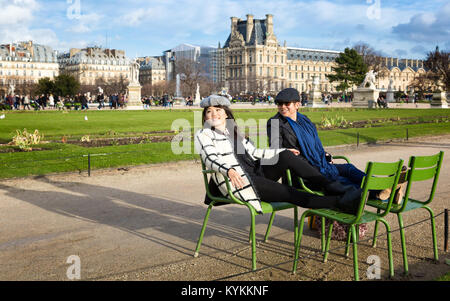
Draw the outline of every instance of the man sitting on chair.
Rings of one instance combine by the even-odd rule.
[[[278,113],[270,119],[267,124],[267,132],[269,139],[270,148],[288,148],[300,150],[300,156],[310,164],[316,168],[326,177],[332,181],[338,181],[345,185],[351,185],[359,188],[366,173],[361,171],[351,164],[333,164],[331,155],[325,152],[315,126],[308,117],[299,113],[298,111],[300,104],[300,96],[297,90],[293,88],[288,88],[283,90],[276,96],[275,101],[278,107]]]

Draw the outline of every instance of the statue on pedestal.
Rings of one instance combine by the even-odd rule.
[[[131,62],[130,67],[130,82],[127,89],[128,103],[130,105],[137,105],[141,106],[142,105],[141,98],[141,90],[142,88],[139,82],[139,74],[140,64],[139,64],[137,59],[135,59]]]
[[[14,95],[15,93],[15,85],[11,83],[9,86],[8,93],[8,95]]]
[[[197,82],[197,87],[195,96],[195,100],[194,102],[195,104],[199,104],[201,100],[200,93],[200,88],[198,83]]]
[[[366,73],[364,80],[360,86],[360,88],[366,88],[367,84],[369,84],[369,89],[376,89],[375,82],[376,84],[376,77],[377,73],[372,70],[370,70],[370,71]]]
[[[134,59],[134,60],[131,64],[130,72],[131,71],[130,83],[140,85],[139,82],[139,73],[140,65],[137,60],[138,59]]]
[[[376,84],[376,77],[377,73],[372,70],[366,73],[365,77],[361,85],[357,89],[353,91],[353,96],[352,107],[367,108],[375,108],[377,100],[379,96],[379,91],[376,87],[375,82]]]
[[[393,85],[394,80],[391,78],[390,78],[388,87],[386,95],[386,101],[389,102],[395,102],[394,96]]]

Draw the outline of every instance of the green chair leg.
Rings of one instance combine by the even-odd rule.
[[[388,254],[389,266],[389,277],[392,278],[394,277],[394,272],[393,259],[392,250],[391,231],[389,224],[384,219],[380,219],[384,224],[386,229],[387,237]]]
[[[298,225],[298,208],[296,207],[294,207],[294,243],[295,243],[297,239]]]
[[[434,214],[431,208],[427,206],[422,207],[425,208],[430,214],[431,220],[432,236],[433,242],[434,260],[437,262],[439,260],[438,255],[437,241],[436,236],[435,223],[435,219]]]
[[[323,217],[321,217],[321,248],[322,254],[325,253],[325,228],[326,219]]]
[[[269,235],[271,227],[273,223],[275,215],[275,213],[274,211],[271,215],[268,226],[266,232],[264,239],[265,242],[269,241],[268,240]]]
[[[300,226],[299,224],[297,238],[295,243],[294,260],[292,272],[294,275],[296,272],[297,267],[298,263],[299,251],[300,248],[303,231],[304,225],[304,221],[306,217],[306,216],[305,212],[301,217],[300,222]]]
[[[353,244],[353,257],[354,275],[354,279],[355,281],[359,281],[359,276],[358,257],[357,246],[356,233],[354,225],[351,225],[350,227],[350,231],[352,236]]]
[[[351,239],[351,234],[350,227],[347,232],[347,241],[345,251],[345,255],[348,259],[349,254],[349,250]]]
[[[403,258],[404,274],[407,275],[408,275],[408,261],[407,256],[406,245],[404,229],[404,225],[401,213],[397,213],[398,221],[400,230],[401,242],[402,252]]]
[[[326,263],[327,261],[328,253],[331,239],[333,227],[333,223],[332,221],[329,225],[328,229],[328,233],[326,242],[324,255],[323,262]]]
[[[194,255],[194,257],[198,257],[199,253],[200,246],[201,246],[204,234],[209,217],[211,211],[214,204],[214,202],[212,202],[209,206],[206,213],[203,224],[200,234],[197,244],[196,249]]]
[[[375,249],[376,245],[378,232],[378,226],[379,222],[378,219],[375,223],[373,239],[372,247],[374,247]],[[381,210],[379,209],[377,209],[377,214],[380,214]]]
[[[252,270],[255,271],[256,269],[256,247],[255,228],[255,215],[253,211],[250,211],[251,215],[251,227],[250,231],[252,250]]]

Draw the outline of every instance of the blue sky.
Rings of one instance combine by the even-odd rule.
[[[245,19],[247,14],[253,14],[256,19],[264,19],[266,14],[272,14],[274,18],[274,30],[280,43],[295,47],[342,50],[359,42],[365,42],[384,55],[402,58],[422,58],[437,45],[442,49],[450,50],[450,0],[421,1],[356,0],[299,1],[295,0],[132,0],[123,1],[111,0],[92,1],[84,0],[0,0],[0,43],[32,39],[37,43],[49,45],[58,50],[65,51],[72,47],[84,47],[90,45],[96,45],[125,50],[128,57],[152,55],[160,55],[163,51],[184,43],[199,45],[217,46],[218,42],[224,43],[230,33],[230,17],[234,16]]]

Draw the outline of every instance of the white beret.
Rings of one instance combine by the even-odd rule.
[[[200,103],[200,107],[205,108],[213,106],[227,106],[227,107],[231,106],[229,99],[224,96],[216,95],[210,95],[202,100]]]

